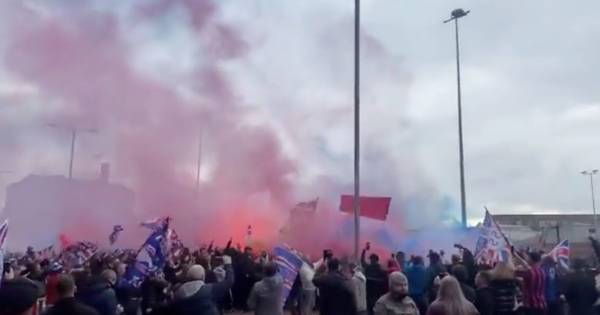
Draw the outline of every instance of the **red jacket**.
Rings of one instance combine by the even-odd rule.
[[[46,304],[49,305],[53,305],[57,302],[58,298],[57,286],[58,282],[59,274],[57,273],[52,273],[47,276],[46,281]]]

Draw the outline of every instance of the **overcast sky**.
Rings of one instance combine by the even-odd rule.
[[[470,218],[481,218],[484,204],[498,214],[538,211],[587,212],[591,207],[589,181],[578,173],[584,169],[600,167],[597,133],[600,129],[600,18],[600,1],[580,0],[576,5],[562,1],[531,0],[527,1],[363,0],[362,21],[363,33],[362,124],[364,192],[421,199],[430,194],[454,211],[460,202],[459,187],[454,26],[442,23],[456,7],[468,8],[472,12],[460,22],[466,191]],[[276,131],[285,153],[298,163],[297,194],[304,197],[320,194],[312,183],[324,176],[352,187],[352,98],[353,0],[218,0],[220,21],[237,28],[250,47],[247,55],[222,65],[248,112],[247,123],[268,125]],[[2,53],[11,40],[10,29],[25,21],[5,18],[11,11],[3,10],[0,34],[0,135],[2,169],[14,172],[0,177],[0,187],[17,180],[31,172],[49,174],[66,172],[69,139],[66,134],[43,127],[53,109],[34,83],[23,81],[9,71]],[[193,63],[196,46],[183,13],[178,11],[154,24],[128,29],[128,5],[120,1],[95,1],[93,5],[70,9],[76,1],[56,1],[61,10],[95,10],[112,13],[124,22],[120,29],[132,48],[131,68],[176,89]],[[81,137],[78,155],[78,172],[88,174],[96,172],[95,164],[110,159],[113,146],[107,132]],[[41,15],[56,9],[44,1],[28,1]]]

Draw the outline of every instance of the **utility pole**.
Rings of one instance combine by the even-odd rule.
[[[464,163],[463,136],[462,119],[462,108],[461,87],[460,64],[459,34],[458,21],[457,20],[467,15],[470,11],[465,11],[462,9],[456,9],[451,12],[451,18],[443,22],[446,23],[453,21],[455,22],[455,33],[456,55],[457,79],[457,95],[458,117],[459,145],[460,182],[461,202],[461,219],[463,227],[467,227],[466,198],[465,186]]]
[[[354,230],[355,234],[354,245],[354,251],[355,259],[359,259],[360,243],[360,0],[355,0],[355,14],[354,37],[354,119],[354,199],[353,207],[354,213]]]
[[[77,134],[81,132],[88,133],[96,133],[99,131],[93,128],[85,129],[80,129],[73,127],[69,127],[67,126],[50,123],[48,126],[52,128],[68,130],[71,134],[71,138],[70,155],[68,173],[68,179],[72,179],[73,175],[73,171],[75,154],[75,149]]]

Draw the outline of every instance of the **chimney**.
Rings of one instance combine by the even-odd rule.
[[[108,183],[110,174],[110,164],[108,163],[102,163],[101,165],[100,172],[100,176],[99,180],[104,183]]]

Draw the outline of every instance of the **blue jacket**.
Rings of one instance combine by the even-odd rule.
[[[409,295],[414,296],[424,295],[427,288],[427,273],[426,268],[422,265],[411,265],[405,270],[405,274],[408,280],[409,284]]]
[[[557,268],[554,266],[547,265],[542,267],[546,276],[545,287],[545,297],[547,302],[553,302],[559,299],[559,294]]]

